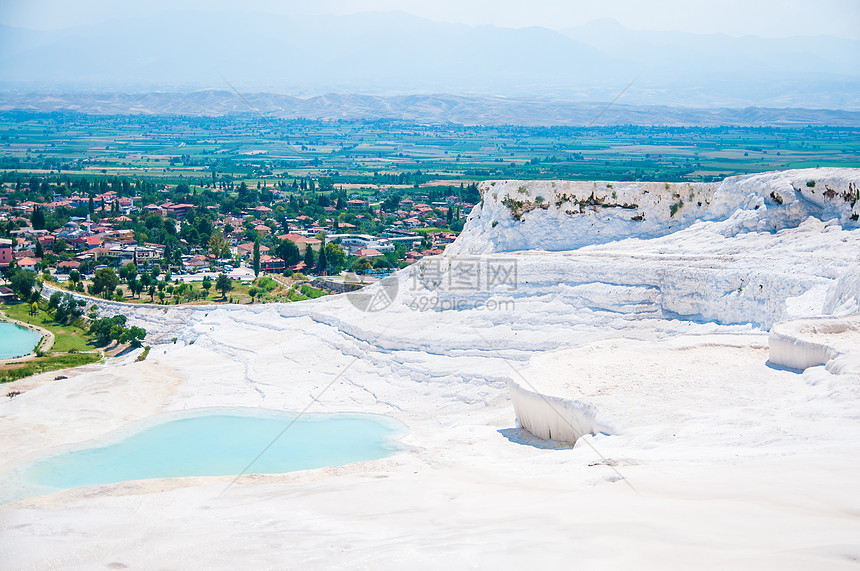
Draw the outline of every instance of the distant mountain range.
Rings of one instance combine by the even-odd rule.
[[[860,42],[827,36],[778,39],[628,30],[610,19],[561,32],[538,27],[516,29],[439,23],[400,12],[366,13],[349,15],[285,16],[254,13],[178,11],[147,18],[109,22],[55,31],[38,31],[0,26],[0,89],[23,91],[169,92],[226,89],[229,82],[242,92],[288,93],[305,97],[334,92],[385,95],[427,93],[557,99],[569,101],[611,101],[635,78],[619,102],[637,105],[678,105],[690,107],[796,107],[860,110]]]
[[[333,94],[304,98],[266,93],[241,94],[224,90],[208,90],[190,93],[27,93],[9,92],[0,94],[0,111],[69,112],[103,115],[168,115],[219,116],[241,114],[257,114],[271,118],[401,120],[422,123],[452,123],[472,125],[620,125],[721,126],[725,125],[758,126],[824,125],[860,127],[860,112],[821,109],[749,107],[745,108],[699,108],[574,102],[558,100],[439,94],[429,95],[379,96],[347,94]]]

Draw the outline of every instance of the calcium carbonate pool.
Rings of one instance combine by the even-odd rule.
[[[166,420],[126,434],[107,443],[69,450],[34,462],[19,472],[20,487],[12,500],[74,488],[153,478],[237,475],[248,469],[247,473],[281,473],[383,458],[396,452],[399,448],[396,438],[406,431],[406,426],[393,418],[376,415],[330,414],[305,415],[297,419],[293,414],[241,409],[219,410],[169,416]]]
[[[41,338],[41,334],[36,331],[10,323],[0,322],[0,359],[5,359],[23,356],[31,353],[38,343]]]

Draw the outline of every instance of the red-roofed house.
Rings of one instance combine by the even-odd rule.
[[[213,254],[208,254],[202,255],[195,256],[185,262],[184,266],[195,269],[203,269],[208,268],[210,262],[214,261],[215,257]]]
[[[26,257],[17,261],[17,266],[24,270],[35,271],[36,269],[36,265],[42,261],[37,258]]]
[[[192,208],[195,206],[191,204],[170,204],[167,208],[167,213],[176,216],[177,218],[181,218],[185,217]]]
[[[381,252],[373,248],[360,248],[355,253],[356,256],[369,258],[381,256],[382,254]]]
[[[241,257],[252,255],[253,251],[254,243],[252,242],[247,242],[237,246],[237,254]],[[269,252],[269,248],[267,246],[260,244],[260,250],[261,256],[266,253]]]
[[[412,263],[425,256],[421,253],[416,251],[410,251],[405,254],[405,261],[408,263]]]
[[[299,250],[300,254],[304,254],[309,245],[314,251],[318,251],[322,242],[315,238],[308,237],[300,234],[289,233],[287,234],[278,235],[278,239],[283,240],[287,239],[296,244]]]
[[[81,264],[77,261],[71,260],[65,260],[67,261],[62,261],[57,264],[57,268],[58,272],[63,273],[67,273],[74,269],[79,269]]]
[[[97,236],[83,236],[73,240],[72,243],[76,245],[81,247],[81,249],[91,249],[96,248],[100,246],[102,242],[101,238]]]
[[[264,255],[260,255],[260,270],[266,272],[281,272],[286,268],[285,262],[282,258],[274,256]]]
[[[162,208],[162,207],[155,204],[150,204],[146,206],[145,205],[144,209],[147,213],[151,214],[155,214],[163,217],[166,213],[166,209]]]

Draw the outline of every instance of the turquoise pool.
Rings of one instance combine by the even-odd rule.
[[[0,359],[5,359],[22,356],[31,353],[38,343],[41,338],[41,334],[35,331],[13,324],[4,322],[0,322]]]
[[[407,430],[403,424],[389,417],[370,415],[304,415],[283,431],[295,418],[295,414],[220,409],[214,411],[171,416],[166,420],[129,433],[109,443],[71,450],[36,461],[21,471],[21,481],[28,492],[24,497],[73,488],[152,478],[195,476],[219,476],[240,474],[254,460],[247,473],[280,473],[345,464],[389,456],[399,450],[396,438]]]

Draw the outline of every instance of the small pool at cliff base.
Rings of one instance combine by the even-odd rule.
[[[23,356],[31,353],[38,343],[41,338],[41,334],[36,331],[10,323],[0,322],[0,359],[8,359]]]
[[[196,476],[223,476],[243,473],[262,474],[283,473],[377,459],[392,455],[400,448],[395,438],[406,432],[406,426],[392,418],[379,415],[351,414],[309,414],[296,418],[295,414],[240,409],[218,410],[180,415],[168,414],[166,419],[125,433],[106,442],[68,450],[37,460],[18,471],[20,487],[12,500],[74,488],[108,484],[131,480]]]

